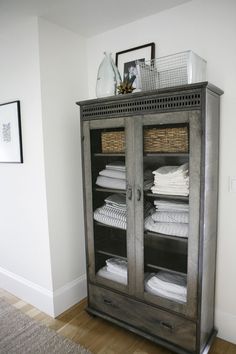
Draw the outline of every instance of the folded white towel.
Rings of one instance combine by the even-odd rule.
[[[155,222],[150,215],[145,220],[145,230],[149,230],[150,231],[167,235],[175,236],[180,237],[188,237],[188,224],[182,223],[173,223]]]
[[[153,289],[147,282],[145,285],[145,291],[154,295],[155,295],[167,298],[171,300],[183,302],[186,302],[186,295],[184,295],[180,294],[172,293],[163,289]]]
[[[122,190],[126,190],[126,181],[121,179],[113,178],[102,176],[98,176],[96,182],[97,185],[105,188],[118,189]]]
[[[158,273],[154,273],[148,274],[145,278],[145,287],[146,291],[162,296],[167,297],[172,299],[186,302],[187,290],[187,285],[186,276],[182,275],[172,274],[168,272],[164,271],[159,271]]]
[[[155,187],[151,187],[151,190],[153,194],[158,194],[169,195],[184,196],[188,196],[189,194],[189,190],[186,188],[176,189],[164,188],[166,189]]]
[[[153,170],[154,178],[154,185],[150,188],[154,194],[160,194],[189,196],[189,184],[188,167],[188,163],[178,166],[163,166],[154,171]]]
[[[183,203],[185,202],[180,202],[161,200],[154,200],[154,204],[157,210],[160,211],[164,211],[181,212],[188,212],[189,210],[189,204]]]
[[[107,266],[102,267],[104,268],[99,269],[99,272],[98,270],[97,275],[110,280],[126,285],[127,285],[127,275],[125,276],[110,272],[109,270],[108,272]]]
[[[126,209],[126,196],[123,194],[113,194],[109,196],[105,199],[106,204],[109,205],[123,209],[127,210]]]
[[[106,169],[109,169],[114,170],[121,171],[125,172],[126,171],[126,167],[124,162],[122,161],[117,161],[110,163],[106,165]]]
[[[163,166],[154,171],[153,170],[153,174],[161,178],[163,177],[174,178],[180,176],[187,175],[188,171],[188,163],[186,163],[180,166]]]
[[[154,222],[171,223],[188,223],[189,219],[189,213],[187,212],[179,212],[161,211],[155,211],[151,216],[154,221]]]
[[[121,275],[123,275],[127,277],[127,261],[117,258],[110,258],[106,260],[107,270],[114,273]]]
[[[115,218],[124,222],[126,222],[127,216],[127,211],[125,210],[119,209],[119,208],[108,205],[107,206],[106,204],[101,207],[97,209],[96,208],[96,213],[98,213],[108,217]]]
[[[115,217],[108,216],[101,213],[100,213],[98,209],[94,211],[94,220],[95,220],[106,225],[112,226],[125,230],[127,229],[127,225],[126,221],[121,220]]]
[[[122,171],[109,169],[105,169],[101,171],[100,170],[99,175],[112,178],[116,178],[124,180],[126,180],[126,173]]]

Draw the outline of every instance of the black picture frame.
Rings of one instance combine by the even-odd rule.
[[[22,135],[21,125],[20,100],[0,104],[0,163],[23,163]]]
[[[132,84],[135,89],[135,92],[140,91],[140,85],[138,77],[138,73],[136,69],[136,61],[147,61],[155,58],[155,44],[156,43],[152,42],[147,44],[136,47],[121,51],[116,53],[115,60],[116,65],[120,73],[122,81],[127,81]]]

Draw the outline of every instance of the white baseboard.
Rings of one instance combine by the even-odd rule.
[[[215,314],[215,323],[216,327],[218,330],[218,337],[230,342],[236,344],[236,316],[216,309]]]
[[[0,267],[0,287],[8,291],[26,302],[34,306],[43,312],[51,316],[55,316],[54,315],[53,292],[34,283],[20,276],[5,269]]]
[[[85,274],[79,277],[73,281],[60,288],[53,292],[34,283],[18,275],[0,267],[0,287],[13,294],[21,299],[37,308],[41,311],[53,317],[57,316],[72,306],[80,301],[87,296],[86,276]]]
[[[54,300],[54,317],[56,317],[63,312],[69,308],[83,299],[87,296],[87,287],[86,274],[84,274],[73,281],[69,283],[55,291],[54,292],[53,296]]]

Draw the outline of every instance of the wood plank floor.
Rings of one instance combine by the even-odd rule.
[[[95,354],[173,354],[172,352],[138,336],[96,317],[93,317],[85,312],[86,300],[84,300],[61,315],[56,319],[54,319],[16,297],[5,291],[0,289],[0,296],[15,307],[32,318],[53,329],[63,336],[67,337],[76,342],[81,344]],[[217,338],[209,354],[236,354],[236,345]]]

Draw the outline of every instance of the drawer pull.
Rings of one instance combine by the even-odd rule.
[[[165,329],[167,329],[171,331],[173,330],[173,327],[170,323],[166,322],[162,322],[161,320],[160,324],[162,328],[163,327]]]
[[[105,304],[109,305],[113,305],[112,301],[108,299],[105,299],[103,300]]]

